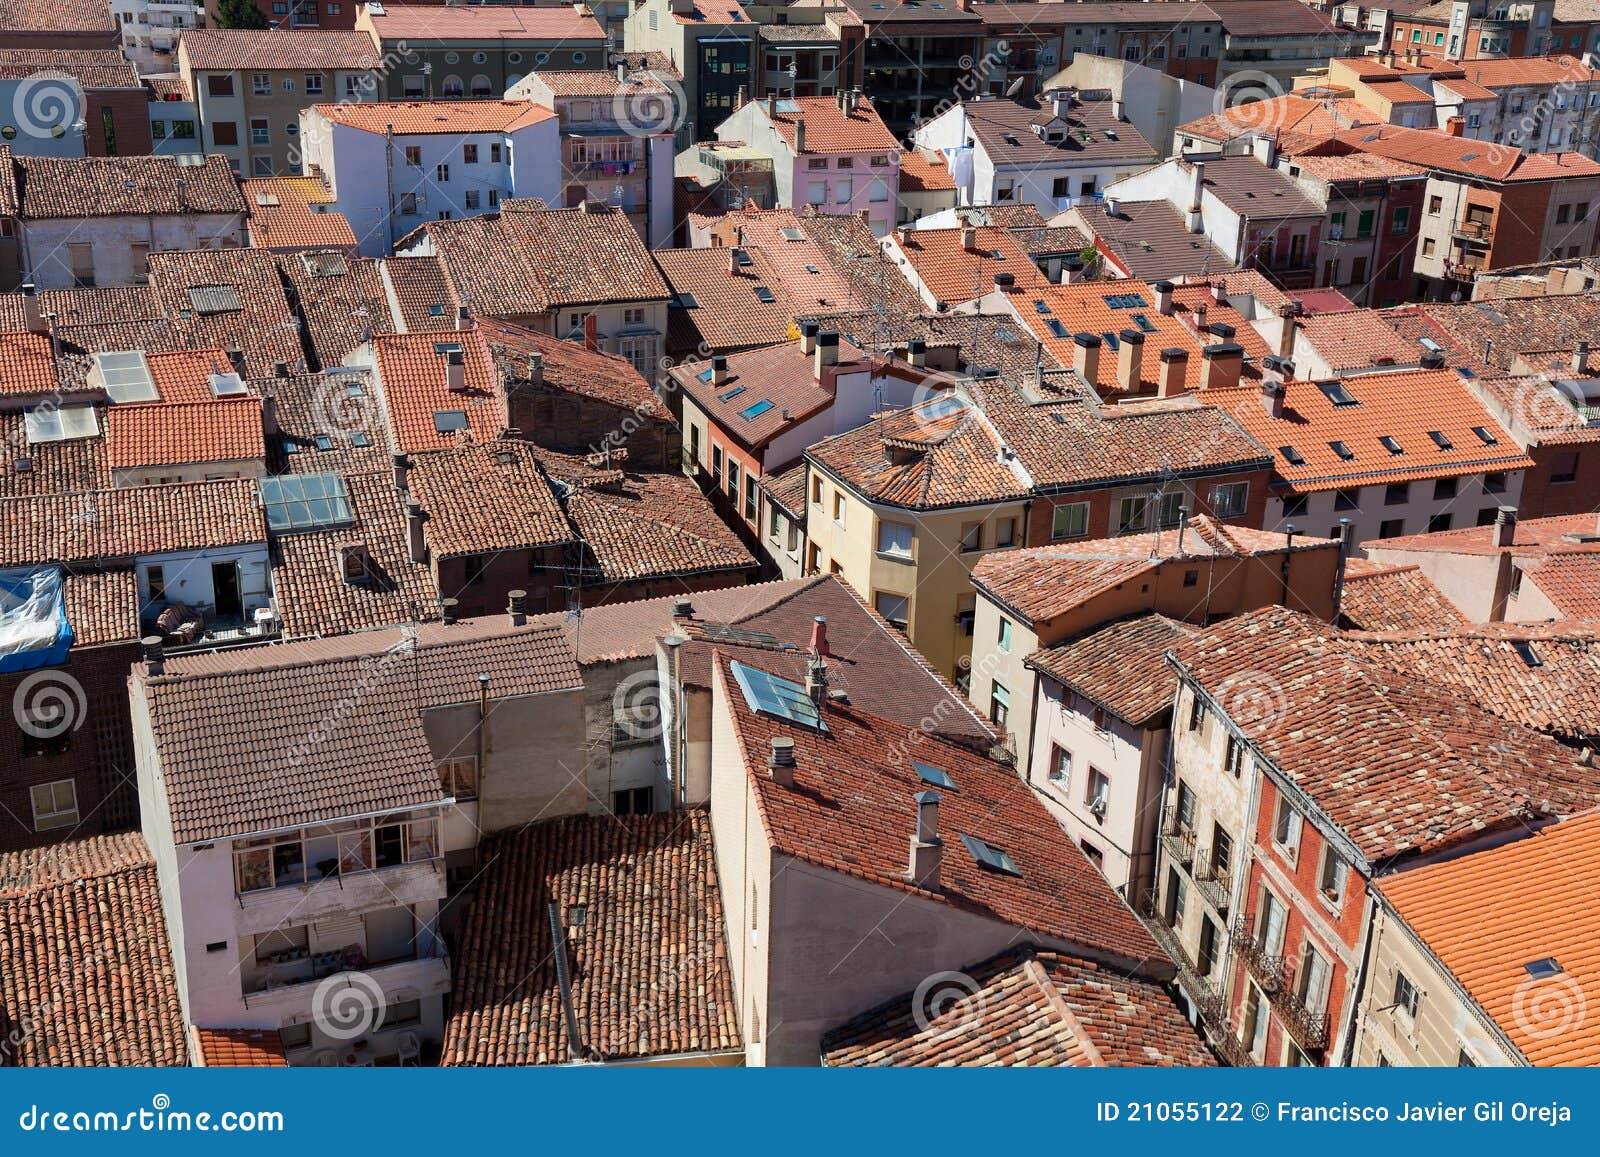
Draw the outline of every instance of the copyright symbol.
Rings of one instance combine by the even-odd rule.
[[[1258,1103],[1253,1104],[1251,1111],[1252,1116],[1256,1121],[1260,1122],[1267,1121],[1269,1114],[1269,1107],[1264,1103]]]

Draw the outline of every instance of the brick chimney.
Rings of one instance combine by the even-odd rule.
[[[1161,353],[1157,395],[1163,399],[1177,396],[1186,390],[1187,363],[1189,356],[1188,351],[1179,347],[1165,348]]]
[[[1174,286],[1172,282],[1163,280],[1152,283],[1152,287],[1155,292],[1157,309],[1161,315],[1172,316],[1174,311]]]
[[[399,452],[392,454],[391,459],[393,483],[395,489],[400,492],[408,491],[408,482],[409,462],[405,455]]]
[[[962,250],[968,252],[973,251],[976,247],[976,240],[977,232],[975,228],[970,226],[966,226],[961,229],[959,237]]]
[[[722,385],[729,379],[728,361],[726,355],[718,354],[712,357],[712,384],[717,385]]]
[[[1236,343],[1226,342],[1205,347],[1202,351],[1202,382],[1205,389],[1217,389],[1237,386],[1240,380],[1244,349]]]
[[[465,304],[458,303],[455,308],[455,329],[462,330],[472,328],[472,318],[469,307]]]
[[[21,286],[22,303],[25,327],[28,332],[38,334],[48,333],[48,327],[45,322],[35,284],[29,281]]]
[[[1092,386],[1097,380],[1102,339],[1093,333],[1081,332],[1074,335],[1074,368],[1081,377]]]
[[[1277,312],[1281,320],[1281,328],[1277,354],[1282,358],[1289,358],[1293,356],[1295,340],[1298,327],[1298,317],[1301,311],[1301,302],[1291,301],[1279,307]]]
[[[151,676],[161,676],[164,672],[164,641],[161,635],[153,635],[141,638],[142,657],[145,663],[146,673]]]
[[[463,351],[452,349],[445,354],[445,375],[447,388],[452,393],[465,393],[467,388],[466,383]]]
[[[795,153],[804,155],[807,151],[807,142],[806,123],[802,118],[795,122]]]
[[[406,502],[407,529],[409,559],[415,564],[422,564],[426,562],[427,556],[423,527],[424,515],[420,502],[413,497]]]
[[[820,324],[815,321],[807,321],[800,324],[800,339],[799,343],[802,354],[808,357],[814,356]]]
[[[814,619],[810,642],[810,651],[815,655],[825,658],[830,655],[827,633],[827,621],[825,616],[818,615]]]
[[[924,368],[926,364],[926,343],[924,338],[910,338],[907,343],[906,360],[909,365],[915,368]]]
[[[826,702],[828,685],[826,662],[821,657],[814,657],[808,661],[805,688],[808,696],[820,714]]]
[[[508,594],[508,615],[511,625],[519,627],[524,626],[527,620],[526,611],[526,591],[521,589],[513,589]]]
[[[1447,134],[1454,137],[1463,137],[1465,128],[1465,117],[1457,115],[1447,118],[1444,131]]]
[[[586,349],[592,352],[598,352],[600,348],[599,344],[597,315],[591,312],[585,316],[583,325],[584,345]]]
[[[1117,375],[1119,387],[1125,392],[1136,393],[1141,389],[1142,381],[1145,334],[1137,329],[1125,329],[1119,332],[1119,342]]]
[[[917,793],[914,797],[917,808],[916,829],[910,840],[908,878],[917,886],[935,890],[940,888],[943,843],[938,834],[938,807],[942,797],[938,792],[930,790]]]

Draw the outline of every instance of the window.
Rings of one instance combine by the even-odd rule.
[[[1091,767],[1088,774],[1084,800],[1086,807],[1099,818],[1103,819],[1108,808],[1110,784],[1109,778],[1099,769]]]
[[[1395,207],[1392,218],[1391,232],[1396,235],[1403,235],[1409,232],[1411,211],[1409,206]]]
[[[420,146],[404,146],[404,156],[406,164],[413,167],[421,167],[422,162]]]
[[[1048,770],[1048,777],[1051,783],[1062,789],[1067,788],[1070,783],[1073,759],[1072,753],[1057,745],[1052,745],[1051,755]]]
[[[1442,196],[1436,194],[1429,197],[1427,209],[1427,214],[1437,216],[1442,212]]]
[[[1435,255],[1436,245],[1435,238],[1424,238],[1422,245],[1422,256],[1431,256]]]
[[[720,446],[713,445],[713,451],[712,458],[714,483],[717,488],[721,487],[724,469],[723,464],[723,452]]]
[[[465,164],[474,164],[478,163],[478,145],[474,143],[468,143],[463,145],[462,150],[462,162]]]
[[[991,694],[989,712],[989,716],[992,722],[1001,727],[1005,726],[1008,719],[1010,702],[1008,689],[996,680],[991,685]]]
[[[207,94],[211,97],[232,97],[234,93],[233,79],[231,75],[207,75]]]
[[[902,630],[906,629],[908,622],[909,598],[903,595],[880,592],[875,597],[874,606],[878,614],[892,625]]]
[[[416,193],[412,192],[402,192],[399,199],[399,214],[404,215],[416,215],[417,211]]]
[[[470,210],[477,210],[480,206],[480,191],[475,189],[469,189],[464,192],[464,208]]]
[[[1273,839],[1278,848],[1285,853],[1291,861],[1297,858],[1303,827],[1303,819],[1286,798],[1280,796],[1277,803],[1274,824]]]
[[[744,517],[748,520],[753,522],[756,518],[758,510],[758,484],[757,479],[754,475],[747,472],[745,477],[744,492]]]
[[[1225,760],[1227,769],[1235,778],[1239,778],[1242,772],[1244,762],[1245,744],[1237,737],[1230,734],[1227,741]]]
[[[1575,452],[1565,452],[1552,455],[1549,480],[1553,484],[1564,484],[1574,482],[1577,476],[1578,457]]]
[[[251,142],[252,146],[269,146],[271,142],[270,126],[268,121],[264,118],[252,118],[250,125]]]
[[[165,581],[164,568],[159,565],[149,565],[145,569],[150,604],[154,604],[165,600]]]
[[[39,832],[74,827],[80,822],[74,779],[64,779],[57,781],[35,785],[30,788],[35,831]]]
[[[828,185],[826,181],[809,181],[807,189],[807,203],[816,206],[823,206],[827,204],[828,194]]]
[[[1402,972],[1396,971],[1391,1003],[1396,1009],[1403,1012],[1414,1021],[1417,1015],[1420,997],[1419,991],[1411,980]]]
[[[305,74],[304,81],[304,90],[307,95],[316,96],[322,95],[324,90],[323,78],[321,74]]]
[[[1500,472],[1486,473],[1483,482],[1483,489],[1486,494],[1505,494],[1507,487],[1507,474]]]
[[[1215,923],[1208,914],[1201,917],[1201,927],[1196,968],[1198,975],[1205,977],[1211,975],[1216,964],[1218,931]]]
[[[1282,516],[1288,518],[1305,516],[1308,512],[1309,500],[1308,495],[1293,495],[1282,498]]]
[[[909,561],[912,557],[912,527],[907,524],[879,521],[877,553],[899,559]]]
[[[1015,519],[1003,518],[996,521],[996,538],[995,542],[996,548],[1003,548],[1010,547],[1016,544],[1016,534],[1017,524]]]
[[[833,509],[833,521],[842,527],[845,522],[845,499],[842,492],[836,492],[834,496]]]
[[[1297,994],[1302,1005],[1314,1015],[1320,1016],[1326,1006],[1331,970],[1329,962],[1311,943],[1307,942],[1303,946],[1301,965],[1297,979]]]
[[[448,183],[450,178],[449,175],[449,164],[442,162],[436,165],[436,180],[441,183]]]
[[[1085,536],[1088,531],[1087,527],[1089,508],[1087,501],[1056,506],[1052,514],[1052,540]]]
[[[1123,534],[1145,530],[1148,502],[1146,496],[1124,498],[1119,502],[1118,533]]]
[[[1245,512],[1248,492],[1248,482],[1237,482],[1220,485],[1214,488],[1212,496],[1213,513],[1219,518],[1233,518],[1242,516]]]
[[[1348,867],[1328,846],[1324,846],[1319,874],[1319,889],[1323,897],[1336,907],[1342,903],[1348,878]]]
[[[255,73],[252,78],[252,87],[253,95],[262,96],[271,96],[273,88],[271,75],[264,73]]]
[[[218,147],[234,147],[238,145],[237,123],[230,121],[219,121],[212,124],[212,134],[213,144]]]
[[[982,532],[983,526],[982,522],[963,524],[961,531],[961,545],[960,549],[964,552],[970,552],[982,549]]]
[[[1452,517],[1449,513],[1441,513],[1430,516],[1428,520],[1428,532],[1433,533],[1451,529]]]
[[[739,495],[741,468],[731,457],[727,460],[726,491],[729,497],[737,503]]]
[[[478,772],[476,756],[446,758],[437,762],[436,766],[439,776],[441,787],[456,798],[457,802],[475,799],[478,793]]]
[[[1001,650],[1009,652],[1012,648],[1013,630],[1013,623],[1002,614],[999,621],[997,643]]]
[[[256,177],[269,177],[273,175],[273,162],[271,156],[254,156],[252,160],[252,174]]]
[[[1197,691],[1191,699],[1188,727],[1190,731],[1200,730],[1204,725],[1207,713],[1207,708]]]
[[[1409,483],[1391,483],[1386,486],[1385,491],[1384,503],[1386,506],[1403,505],[1409,501]]]
[[[612,796],[613,801],[611,810],[613,815],[646,815],[654,812],[652,787],[646,786],[636,788],[613,791]]]
[[[1335,492],[1334,501],[1334,511],[1353,511],[1359,509],[1360,489],[1340,489]]]
[[[1404,519],[1391,519],[1380,522],[1380,538],[1390,538],[1399,537],[1404,534]]]

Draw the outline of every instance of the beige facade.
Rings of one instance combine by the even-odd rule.
[[[179,50],[179,71],[194,97],[202,124],[204,152],[223,154],[237,173],[246,178],[290,175],[303,172],[299,142],[300,113],[318,103],[358,103],[379,99],[373,71],[285,68],[209,71],[193,69],[185,52]]]

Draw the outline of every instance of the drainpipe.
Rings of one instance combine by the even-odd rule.
[[[487,743],[486,724],[488,708],[487,700],[490,681],[490,677],[486,672],[478,675],[479,693],[479,718],[477,726],[478,752],[478,791],[481,799],[484,788],[484,776],[487,752]]]

